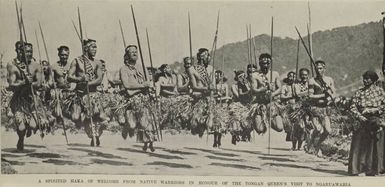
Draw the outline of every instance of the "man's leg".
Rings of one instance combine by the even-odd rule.
[[[218,133],[216,132],[214,132],[214,142],[213,147],[217,147],[218,145],[217,141]]]
[[[218,132],[217,139],[217,141],[218,149],[221,145],[221,141],[222,133],[220,132]]]

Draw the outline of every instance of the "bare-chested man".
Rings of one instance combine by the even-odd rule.
[[[279,74],[276,70],[271,72],[271,55],[266,53],[259,55],[259,62],[260,70],[252,74],[250,78],[251,89],[255,98],[256,105],[257,109],[251,117],[255,120],[254,123],[255,128],[258,133],[263,133],[267,131],[266,126],[268,122],[268,115],[272,120],[272,128],[277,131],[282,131],[283,125],[281,116],[278,114],[277,103],[273,101],[276,100],[280,94],[281,84],[279,78]],[[252,110],[256,109],[252,106]],[[272,78],[270,76],[272,72]],[[267,114],[271,112],[271,115]],[[272,98],[272,100],[269,99]]]
[[[326,65],[324,61],[320,60],[315,62],[316,77],[309,79],[309,90],[310,94],[309,97],[311,106],[311,118],[314,128],[311,138],[310,144],[308,148],[310,153],[318,154],[321,144],[327,137],[331,131],[330,116],[329,106],[331,105],[335,96],[335,91],[334,80],[330,77],[324,75],[326,69]],[[315,139],[319,138],[318,141]]]
[[[96,41],[91,39],[83,40],[83,45],[84,51],[83,55],[76,58],[72,61],[68,74],[68,81],[72,82],[77,84],[75,89],[78,100],[82,98],[83,102],[76,102],[73,104],[74,110],[76,107],[79,111],[79,106],[82,110],[82,114],[78,111],[71,111],[74,112],[79,112],[73,117],[78,128],[84,125],[85,130],[89,138],[91,138],[90,146],[95,146],[94,138],[95,136],[96,146],[100,146],[100,142],[99,138],[102,133],[103,128],[100,123],[104,120],[100,118],[100,114],[104,111],[101,105],[97,98],[101,96],[97,91],[97,87],[101,84],[103,76],[102,62],[98,59],[95,59],[97,48]],[[91,124],[91,117],[94,124]]]
[[[173,73],[171,69],[168,64],[162,64],[159,69],[160,71],[160,75],[158,78],[158,79],[155,84],[156,90],[156,96],[160,96],[165,97],[174,96],[178,94],[177,91],[177,77]]]
[[[42,115],[42,111],[37,111],[38,105],[37,97],[32,97],[37,93],[35,92],[41,85],[41,68],[39,64],[34,60],[33,55],[33,46],[29,43],[25,43],[18,41],[15,45],[16,49],[17,57],[7,64],[8,77],[7,78],[10,88],[14,93],[10,102],[10,107],[15,118],[14,123],[15,121],[16,130],[19,137],[17,145],[17,149],[21,151],[24,149],[24,136],[30,137],[32,130],[36,130],[42,125],[42,121],[45,116]]]
[[[191,89],[190,85],[190,81],[189,77],[188,72],[190,68],[193,68],[192,63],[192,59],[189,58],[191,57],[187,57],[183,58],[183,63],[185,71],[183,73],[179,73],[177,76],[177,85],[178,93],[183,94],[181,95],[186,95],[190,94]]]
[[[197,55],[197,65],[193,68],[188,68],[188,73],[190,80],[192,91],[192,95],[195,99],[195,103],[193,107],[192,117],[191,122],[191,129],[193,134],[198,134],[201,138],[205,130],[209,131],[213,131],[214,135],[214,142],[213,147],[220,147],[221,143],[222,131],[224,130],[219,121],[219,116],[214,113],[216,113],[214,105],[215,105],[215,101],[210,99],[210,95],[211,91],[214,91],[215,85],[215,74],[213,68],[209,63],[210,61],[210,57],[208,49],[204,48],[199,48]]]

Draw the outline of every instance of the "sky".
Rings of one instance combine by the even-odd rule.
[[[274,17],[274,36],[296,38],[298,37],[293,26],[297,26],[302,33],[306,33],[306,25],[309,19],[308,14],[308,1],[189,1],[185,0],[179,1],[138,1],[114,0],[18,0],[19,8],[21,4],[28,42],[34,43],[34,56],[39,60],[36,42],[35,31],[37,31],[42,59],[46,59],[41,38],[38,29],[38,22],[41,22],[47,45],[49,58],[52,62],[57,60],[57,46],[66,45],[70,47],[70,61],[81,53],[80,43],[71,21],[72,19],[78,27],[77,7],[80,8],[84,37],[95,39],[98,47],[97,58],[106,60],[108,70],[118,70],[123,64],[123,55],[124,49],[119,24],[121,19],[125,39],[128,44],[137,44],[130,5],[133,5],[145,64],[149,66],[149,57],[146,36],[146,28],[148,29],[154,66],[181,61],[183,57],[189,56],[188,17],[190,11],[193,54],[196,54],[198,48],[204,47],[211,49],[216,29],[216,22],[218,11],[220,11],[218,38],[218,49],[225,44],[246,40],[246,24],[252,24],[252,35],[270,34],[271,22],[271,17]],[[369,22],[382,20],[381,12],[385,10],[385,1],[326,1],[310,0],[311,14],[311,32],[328,30],[342,26],[350,26]],[[3,62],[9,61],[15,56],[14,43],[19,39],[15,5],[15,0],[0,0],[0,53],[4,54]]]

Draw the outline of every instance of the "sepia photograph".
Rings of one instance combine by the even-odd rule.
[[[236,177],[269,177],[280,179],[315,177],[315,183],[306,186],[353,186],[350,181],[358,182],[369,178],[381,184],[385,176],[385,1],[326,1],[312,0],[290,1],[140,1],[115,0],[0,0],[1,124],[1,179],[9,178],[12,184],[17,184],[17,176],[38,176],[31,180],[33,184],[46,183],[92,183],[91,179],[81,179],[82,176],[102,176],[111,180],[99,183],[129,183],[123,176],[135,176],[142,179],[133,184],[175,186],[237,185]],[[265,183],[241,181],[240,186],[305,186],[292,183],[268,183],[266,178]],[[213,177],[221,181],[188,181],[186,177]],[[174,178],[167,182],[141,180],[147,176]],[[64,175],[77,176],[78,180],[58,179]],[[342,182],[328,183],[335,178]]]

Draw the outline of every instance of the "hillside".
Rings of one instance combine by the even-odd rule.
[[[354,26],[334,28],[333,30],[320,31],[313,33],[313,52],[315,60],[321,58],[327,63],[327,74],[335,79],[337,87],[344,87],[353,83],[357,86],[361,85],[356,81],[360,81],[362,73],[369,69],[380,69],[382,62],[383,39],[382,30],[382,26],[380,22],[371,22]],[[238,70],[244,68],[247,64],[247,41],[243,41],[234,43],[227,44],[216,51],[215,64],[216,69],[224,69],[226,75],[231,82],[233,78],[233,70]],[[295,70],[296,60],[297,40],[288,37],[284,38],[274,37],[273,46],[273,55],[274,69],[280,72],[284,77],[287,71]],[[270,35],[263,34],[253,37],[256,45],[257,57],[262,53],[266,52],[270,52]],[[305,67],[310,68],[309,59],[301,43],[299,59],[299,67]],[[222,59],[225,52],[225,61],[223,66]],[[174,66],[181,66],[181,63],[174,63]],[[306,41],[305,33],[301,33]]]

